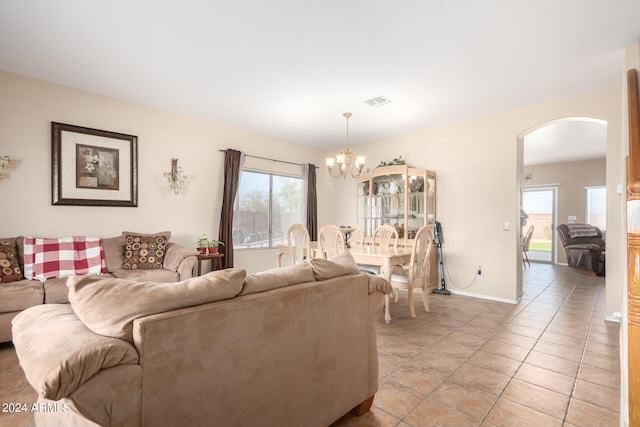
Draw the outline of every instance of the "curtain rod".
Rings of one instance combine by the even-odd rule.
[[[302,164],[293,162],[285,161],[269,158],[258,156],[250,155],[245,153],[245,157],[249,157],[270,161],[277,162],[294,165],[300,166],[304,165]],[[225,150],[221,149],[219,151],[224,153],[227,151]],[[316,169],[319,169],[318,165],[317,167],[316,165]]]

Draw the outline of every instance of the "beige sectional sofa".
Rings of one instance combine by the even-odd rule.
[[[52,304],[33,307],[22,312],[13,321],[14,344],[22,367],[29,382],[39,394],[38,404],[50,410],[34,413],[37,426],[285,426],[326,427],[354,408],[363,413],[369,410],[378,385],[378,364],[375,323],[383,302],[383,296],[391,291],[390,283],[381,277],[360,273],[350,254],[343,254],[331,260],[314,259],[307,263],[247,275],[242,269],[226,269],[176,283],[163,284],[87,276],[70,278],[68,282],[70,304]]]
[[[192,277],[193,268],[197,260],[196,256],[197,252],[183,247],[170,241],[171,232],[164,232],[152,234],[144,234],[126,231],[120,236],[102,239],[102,243],[107,276],[138,280],[150,280],[158,282],[173,282],[183,280]],[[23,279],[6,282],[0,280],[0,342],[11,341],[11,321],[20,311],[33,306],[44,304],[68,303],[68,289],[66,285],[67,277],[57,277],[44,281]],[[150,236],[161,236],[167,240],[162,268],[142,269],[125,269],[125,241],[126,237],[131,235]],[[5,264],[9,266],[9,260],[16,259],[20,274],[13,274],[19,279],[24,269],[24,239],[22,235],[17,237],[0,239],[0,262],[6,259]]]

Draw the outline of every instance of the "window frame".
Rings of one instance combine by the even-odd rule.
[[[585,186],[585,223],[594,225],[600,229],[603,234],[606,233],[607,207],[607,190],[606,185],[593,185],[589,186]],[[590,196],[590,190],[604,190],[604,226],[600,228],[599,224],[592,224],[592,221],[590,221],[590,199],[594,196]]]
[[[277,249],[279,244],[274,244],[273,231],[273,221],[274,215],[273,211],[274,193],[274,177],[290,178],[299,180],[301,184],[300,199],[300,220],[303,221],[304,205],[304,190],[305,180],[301,173],[296,175],[296,174],[245,167],[242,171],[242,175],[247,172],[264,175],[267,175],[269,183],[267,212],[268,218],[268,240],[267,246],[255,247],[237,247],[242,245],[234,245],[234,251],[243,252],[251,251],[270,250]],[[239,210],[240,198],[238,194],[234,204],[234,223],[236,220],[236,212]],[[242,185],[243,180],[241,175],[238,192],[239,192]],[[286,230],[285,235],[286,238]]]

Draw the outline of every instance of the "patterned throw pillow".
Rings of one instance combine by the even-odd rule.
[[[74,275],[96,275],[106,272],[106,267],[101,238],[85,236],[71,236],[55,238],[37,238],[24,236],[23,240],[24,254],[24,277],[28,280],[39,280],[44,282],[48,279],[60,277],[68,277]]]
[[[15,238],[7,238],[5,239],[0,239],[0,282],[7,283],[23,279],[24,277],[19,265],[16,251]]]
[[[123,269],[162,269],[163,267],[165,252],[167,243],[167,239],[163,236],[153,235],[129,235],[125,235],[124,260]]]

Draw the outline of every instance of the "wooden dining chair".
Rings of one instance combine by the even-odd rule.
[[[349,240],[351,246],[358,245],[362,245],[364,242],[365,235],[364,230],[361,226],[357,225],[354,225],[350,226],[352,229]]]
[[[406,289],[408,292],[408,303],[411,317],[415,319],[416,315],[413,303],[413,289],[419,286],[422,290],[422,298],[425,311],[429,313],[428,296],[428,286],[430,282],[431,264],[431,252],[435,246],[433,243],[433,237],[430,229],[427,225],[418,230],[413,244],[411,257],[409,264],[405,265],[403,274],[392,274],[391,281],[393,288],[395,302],[398,303],[398,289]]]
[[[345,250],[345,237],[340,228],[334,225],[326,225],[321,227],[318,233],[318,240],[320,252],[325,259],[330,257]]]
[[[526,261],[526,263],[530,268],[530,262],[528,257],[528,253],[530,244],[534,229],[534,225],[531,225],[523,238],[521,243],[521,247],[523,255],[523,266]]]
[[[396,228],[388,224],[384,224],[376,228],[374,232],[373,239],[373,245],[388,246],[397,247],[399,237],[398,232]]]
[[[291,257],[292,265],[302,263],[311,253],[311,242],[309,233],[307,229],[304,225],[297,223],[290,226],[287,232],[287,235],[289,250]],[[280,267],[280,258],[277,258],[277,266]]]

